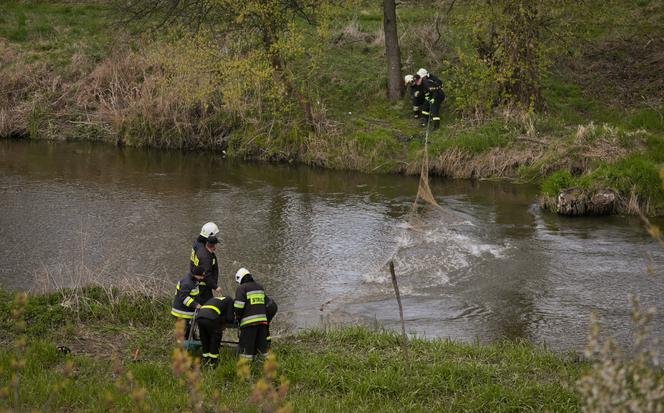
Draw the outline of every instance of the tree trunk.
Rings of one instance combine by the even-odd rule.
[[[401,78],[401,63],[396,24],[396,9],[395,0],[384,0],[384,28],[387,63],[388,87],[388,98],[391,100],[397,100],[401,98],[403,94],[403,84]]]

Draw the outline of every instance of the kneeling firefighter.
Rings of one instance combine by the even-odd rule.
[[[202,365],[215,367],[218,363],[219,359],[219,349],[224,327],[227,324],[233,323],[234,319],[233,300],[231,297],[216,296],[206,301],[200,308],[197,315],[196,320],[199,330],[202,347]]]
[[[253,279],[253,277],[248,270],[244,268],[240,268],[235,275],[235,280],[240,285],[237,289],[234,303],[235,315],[239,322],[239,344],[238,348],[240,357],[251,360],[258,354],[267,356],[268,348],[268,320],[266,312],[266,295],[263,287]]]
[[[171,313],[177,320],[184,320],[185,324],[184,337],[188,337],[195,311],[197,309],[201,307],[199,284],[205,277],[201,269],[196,269],[192,272],[188,272],[186,276],[177,283],[175,296],[173,301]]]

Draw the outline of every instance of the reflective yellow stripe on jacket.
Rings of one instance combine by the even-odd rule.
[[[206,306],[202,306],[201,309],[205,309],[208,308],[214,310],[219,316],[221,313],[221,311],[216,307],[212,305],[204,305]]]

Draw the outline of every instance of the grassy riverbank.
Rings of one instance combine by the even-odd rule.
[[[233,96],[234,90],[216,89],[209,71],[191,69],[187,46],[172,44],[166,35],[147,38],[136,34],[136,26],[118,25],[118,15],[104,2],[72,2],[8,1],[0,18],[0,137],[28,137],[34,139],[92,139],[127,145],[226,151],[230,157],[300,162],[324,167],[375,172],[416,174],[420,169],[423,130],[409,117],[410,103],[405,99],[394,104],[385,99],[385,67],[380,4],[357,2],[357,6],[342,8],[333,15],[328,33],[321,37],[312,29],[303,29],[303,45],[320,45],[323,51],[315,57],[315,75],[308,72],[311,61],[293,65],[294,79],[303,79],[313,107],[313,129],[292,120],[288,115],[262,113],[255,101],[221,99],[220,94]],[[542,182],[544,196],[553,197],[562,189],[575,185],[590,192],[607,187],[618,193],[617,213],[634,213],[637,205],[653,215],[664,209],[664,192],[658,182],[659,167],[664,161],[664,103],[662,93],[664,66],[660,51],[664,41],[664,7],[656,1],[640,1],[634,5],[617,2],[598,19],[576,30],[593,32],[574,53],[558,55],[543,81],[544,108],[536,113],[502,108],[474,117],[460,111],[466,97],[457,86],[461,64],[455,51],[468,47],[460,39],[472,29],[467,20],[474,10],[458,4],[442,21],[426,3],[410,2],[398,7],[404,70],[412,72],[422,65],[443,77],[448,97],[443,110],[443,128],[430,136],[431,173],[460,178],[493,178]]]
[[[585,366],[525,343],[503,342],[487,346],[469,345],[440,340],[414,340],[410,343],[408,359],[404,359],[399,336],[388,332],[373,332],[361,327],[348,327],[327,331],[314,330],[275,340],[274,349],[278,363],[278,373],[291,381],[285,400],[296,412],[387,411],[579,411],[574,385]],[[26,319],[25,327],[11,318],[11,294],[1,293],[0,310],[3,333],[0,359],[1,407],[15,408],[17,390],[20,410],[41,409],[45,411],[87,411],[105,409],[112,411],[136,411],[139,406],[145,411],[178,411],[191,408],[189,388],[173,372],[175,362],[171,357],[174,345],[172,320],[168,316],[168,300],[117,295],[95,288],[30,297],[18,319]],[[234,411],[260,411],[255,405],[249,404],[253,386],[262,374],[257,367],[247,381],[238,377],[235,357],[227,350],[217,370],[202,372],[200,393],[205,411],[222,411],[222,405]],[[25,349],[16,353],[14,341],[25,336]],[[66,345],[73,351],[66,356],[56,350],[57,345]],[[17,371],[19,379],[15,387],[9,379]],[[19,367],[10,360],[18,357]]]

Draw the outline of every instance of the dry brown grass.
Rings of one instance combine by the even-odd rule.
[[[377,48],[384,48],[385,43],[384,32],[382,28],[371,33],[363,31],[358,22],[357,18],[353,18],[342,28],[334,35],[334,45],[341,46],[358,43]]]
[[[517,176],[517,172],[520,167],[531,164],[541,158],[543,150],[540,145],[518,145],[513,147],[503,148],[494,148],[488,152],[480,154],[473,154],[462,151],[457,148],[449,150],[431,160],[431,171],[435,174],[455,178],[480,178],[485,177],[512,178]],[[410,164],[405,172],[412,174],[417,172],[418,164]]]
[[[538,176],[545,176],[558,170],[568,170],[574,175],[580,175],[589,171],[593,166],[599,162],[611,163],[635,151],[645,150],[645,139],[648,134],[644,131],[631,132],[624,134],[629,138],[630,146],[626,145],[621,137],[622,131],[607,124],[597,125],[592,122],[586,125],[579,125],[575,133],[568,139],[545,138],[547,150],[542,155],[534,164]]]
[[[356,140],[340,136],[339,130],[334,130],[328,135],[310,136],[306,143],[302,157],[303,161],[314,166],[323,166],[329,168],[347,170],[354,170],[368,172],[375,172],[383,166],[392,171],[393,165],[401,161],[391,160],[386,161],[385,153],[390,150],[387,146],[387,142],[381,141],[377,144],[369,148]]]
[[[120,143],[127,143],[140,146],[179,147],[220,147],[222,143],[215,134],[224,133],[208,126],[211,113],[198,101],[191,102],[179,95],[177,89],[169,87],[168,81],[169,73],[151,55],[127,51],[116,51],[112,56],[105,60],[81,81],[81,85],[76,96],[77,104],[104,124],[108,125],[113,135],[117,136]],[[136,136],[141,136],[140,140],[136,140]]]
[[[96,64],[83,53],[75,53],[67,66],[56,70],[43,62],[27,63],[29,59],[6,42],[0,42],[0,137],[19,136],[43,137],[51,139],[80,138],[108,140],[140,146],[221,148],[225,143],[225,138],[229,128],[214,122],[216,113],[199,99],[186,99],[180,92],[159,60],[159,53],[151,53],[156,49],[147,45],[139,52],[116,48],[109,57]],[[179,85],[184,88],[190,87],[201,79],[184,79]]]
[[[28,135],[28,117],[31,107],[27,100],[36,91],[46,76],[44,65],[34,64],[27,64],[18,51],[13,48],[9,43],[0,39],[0,137],[23,136]]]
[[[626,39],[608,40],[593,48],[588,49],[580,58],[571,59],[566,63],[569,73],[583,88],[587,94],[616,107],[622,107],[643,104],[661,105],[663,101],[664,79],[664,38],[653,32],[651,36],[638,36]]]

